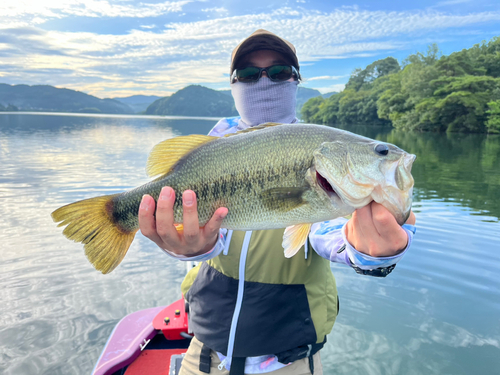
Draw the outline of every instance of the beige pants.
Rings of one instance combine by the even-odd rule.
[[[184,357],[179,375],[207,375],[199,370],[199,364],[201,349],[203,344],[194,337]],[[271,372],[265,373],[272,375],[310,375],[309,362],[308,357],[294,362],[286,367]],[[224,368],[221,372],[218,368],[220,361],[215,351],[211,351],[211,364],[210,375],[227,375],[230,373]],[[323,374],[319,351],[313,356],[314,360],[314,375],[321,375]]]

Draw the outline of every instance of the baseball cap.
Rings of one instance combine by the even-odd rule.
[[[295,48],[290,42],[264,29],[257,30],[239,44],[233,51],[231,57],[231,61],[230,74],[232,74],[239,59],[248,53],[259,50],[272,50],[280,53],[287,57],[291,60],[293,66],[298,70],[300,69]]]

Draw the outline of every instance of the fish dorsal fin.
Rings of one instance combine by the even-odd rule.
[[[228,137],[240,134],[247,133],[257,130],[263,129],[276,126],[283,125],[282,123],[273,123],[270,122],[262,124],[255,126],[253,126],[243,130],[233,133],[231,133],[224,135],[224,137]]]
[[[218,139],[218,137],[195,134],[194,135],[182,136],[168,139],[154,146],[148,157],[146,168],[146,173],[151,177],[159,175],[167,174],[178,161],[182,157],[197,148],[204,144],[212,141]]]

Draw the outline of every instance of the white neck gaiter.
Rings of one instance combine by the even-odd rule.
[[[292,123],[296,121],[296,97],[298,81],[273,82],[267,77],[261,77],[257,82],[251,83],[243,83],[237,81],[231,85],[232,95],[234,99],[236,108],[241,117],[242,121],[249,126],[253,126],[268,122],[288,123]]]

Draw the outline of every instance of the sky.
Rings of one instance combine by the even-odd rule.
[[[321,92],[341,91],[355,68],[363,68],[374,61],[391,56],[402,62],[409,54],[426,51],[429,44],[437,43],[442,53],[446,55],[500,35],[500,0],[378,1],[254,0],[250,1],[208,0],[0,0],[0,83],[15,84],[44,84],[73,89],[103,98],[136,95],[169,95],[190,84],[197,84],[216,89],[229,89],[230,54],[235,46],[254,31],[263,28],[279,35],[295,45],[301,66],[304,87],[317,89]]]

